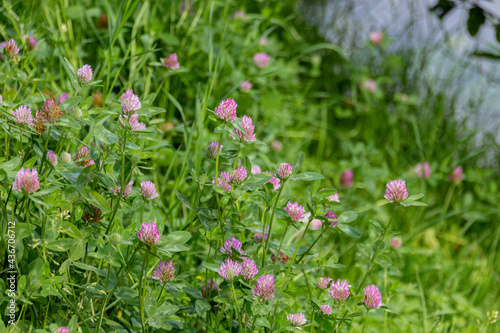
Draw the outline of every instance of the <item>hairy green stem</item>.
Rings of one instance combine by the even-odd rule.
[[[279,248],[276,256],[276,260],[274,261],[274,265],[276,265],[276,263],[278,260],[279,256],[281,252],[283,242],[287,232],[288,228],[290,224],[288,222],[285,228],[285,230],[282,236]]]
[[[237,165],[238,160],[241,150],[241,145],[238,145],[238,149],[233,165],[233,170],[235,170]]]
[[[141,270],[141,274],[139,282],[139,309],[141,322],[142,330],[143,333],[147,333],[146,332],[144,317],[144,311],[143,307],[144,305],[143,296],[143,292],[142,288],[143,280],[145,279],[144,274],[145,267],[147,266],[149,257],[150,250],[148,247],[146,255],[143,261],[143,264]]]
[[[366,327],[367,321],[368,321],[369,313],[369,309],[367,309],[367,311],[365,319],[361,333],[363,333]]]
[[[298,244],[291,261],[289,267],[285,276],[285,278],[287,278],[291,270],[291,268],[294,262],[299,249],[302,242],[307,232],[312,220],[314,216],[311,213],[311,216],[301,237]]]
[[[231,282],[231,286],[234,299],[235,305],[236,314],[238,318],[239,325],[240,331],[241,329],[241,316],[239,314],[238,302],[235,291],[234,286],[234,284],[232,280]]]
[[[284,180],[282,186],[280,186],[273,208],[270,221],[268,235],[267,240],[265,243],[262,262],[262,267],[264,267],[265,263],[265,255],[267,251],[269,242],[271,238],[271,235],[274,216],[279,199],[285,184]],[[263,240],[264,238],[264,232],[263,234]]]
[[[399,206],[399,203],[396,203],[396,205],[394,209],[391,217],[387,225],[382,231],[381,235],[379,238],[377,246],[373,256],[372,255],[368,269],[365,274],[361,282],[356,291],[356,294],[358,294],[365,282],[372,269],[384,239],[385,235],[391,224],[394,216],[395,216],[396,211]]]

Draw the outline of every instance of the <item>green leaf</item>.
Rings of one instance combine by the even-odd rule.
[[[400,204],[405,207],[412,206],[428,206],[428,205],[422,202],[416,201],[405,201],[407,200],[403,201]]]
[[[304,152],[299,152],[294,160],[292,164],[292,170],[293,174],[297,174],[298,172],[301,168],[303,164],[305,159],[305,155]]]
[[[232,125],[237,129],[243,133],[246,134],[246,132],[242,127],[240,124],[241,120],[241,119],[237,118],[239,119],[236,119],[236,120],[232,122]]]
[[[102,210],[104,212],[109,212],[112,210],[111,209],[107,201],[98,193],[94,191],[90,190],[80,190],[80,192],[85,198],[88,202]]]
[[[291,177],[292,180],[299,180],[312,181],[322,179],[326,178],[322,175],[322,174],[314,172],[304,172]]]
[[[256,321],[256,326],[259,327],[266,327],[270,329],[271,327],[271,325],[269,321],[264,317],[258,317]]]
[[[418,194],[410,196],[403,201],[414,201],[419,199],[423,197],[425,195],[423,194]]]
[[[360,238],[361,236],[361,234],[354,228],[349,225],[343,224],[338,224],[337,227],[338,228],[343,232],[348,235],[355,238]]]
[[[64,60],[63,64],[65,65],[65,69],[67,70],[68,74],[72,75],[72,77],[76,77],[76,72],[75,68],[74,68],[69,60],[65,57],[64,56]]]
[[[143,100],[141,104],[144,107],[149,106],[154,100],[156,96],[156,94],[155,93],[151,93],[145,98]]]
[[[79,229],[73,224],[67,221],[64,221],[63,224],[63,230],[71,237],[78,239],[83,239],[83,236]]]
[[[376,257],[376,262],[384,266],[388,265],[392,265],[392,260],[387,255],[383,254],[378,254],[377,259]]]
[[[205,300],[202,300],[200,299],[196,301],[195,306],[196,311],[200,317],[202,317],[206,311],[210,310],[211,308],[210,304]]]
[[[475,36],[479,32],[480,28],[484,23],[486,18],[484,13],[482,9],[477,6],[475,6],[469,10],[469,16],[467,22],[467,27],[468,31],[471,36]]]
[[[347,211],[340,214],[340,216],[338,218],[339,223],[349,223],[353,221],[357,218],[358,214],[354,211]]]
[[[174,191],[179,200],[189,209],[191,210],[193,209],[190,203],[187,198],[175,189],[174,190]]]
[[[74,97],[70,97],[60,104],[59,107],[60,110],[65,110],[70,109],[76,106],[80,103],[81,99],[81,97],[80,96],[76,96]]]
[[[191,237],[190,233],[186,231],[175,231],[169,234],[168,234],[164,241],[165,242],[169,245],[176,244],[183,244],[187,242]]]

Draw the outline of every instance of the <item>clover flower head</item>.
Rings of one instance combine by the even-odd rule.
[[[318,230],[322,225],[322,221],[318,219],[313,219],[310,226],[311,230]]]
[[[158,266],[155,270],[152,276],[152,278],[161,282],[161,283],[165,283],[170,281],[173,279],[174,273],[174,267],[171,259],[170,261],[166,262],[165,261],[161,261]]]
[[[146,128],[145,124],[138,121],[138,116],[140,116],[136,113],[134,113],[129,116],[127,115],[120,115],[119,119],[122,125],[122,126],[126,126],[126,122],[124,121],[127,121],[130,126],[132,130],[132,131],[145,130]]]
[[[222,278],[226,280],[231,281],[241,273],[242,269],[241,265],[237,262],[232,260],[231,258],[227,258],[220,266],[218,272],[218,273]]]
[[[215,280],[209,279],[207,282],[206,287],[204,284],[201,288],[201,291],[202,297],[206,298],[210,298],[210,295],[212,291],[215,291],[219,297],[219,295],[218,286]]]
[[[275,297],[274,293],[275,291],[274,277],[271,273],[266,275],[260,276],[257,280],[256,284],[256,288],[252,289],[253,296],[257,298],[262,302],[266,300],[269,300]]]
[[[237,106],[236,102],[233,99],[229,98],[226,100],[221,102],[217,108],[216,106],[215,112],[215,116],[224,122],[231,122],[235,120],[236,118]]]
[[[265,37],[261,38],[259,41],[259,45],[262,46],[266,46],[268,42],[268,39]]]
[[[377,89],[377,83],[372,79],[368,79],[363,82],[362,87],[363,88],[367,91],[371,93],[375,92]]]
[[[270,59],[270,57],[267,53],[263,52],[259,52],[261,53],[256,53],[253,57],[254,62],[257,67],[262,69],[263,68],[267,66]]]
[[[271,175],[273,175],[273,177],[266,183],[271,183],[273,186],[273,190],[276,191],[280,188],[280,179],[276,177],[274,177],[274,175],[272,172],[268,171],[265,172]]]
[[[264,236],[262,232],[261,232],[254,234],[254,241],[257,243],[261,243],[263,239],[264,241],[267,240],[268,236],[268,233],[266,232],[264,234]],[[268,229],[270,228],[266,226],[265,228],[265,232],[266,231],[270,230]]]
[[[400,239],[398,238],[393,238],[390,243],[390,244],[394,249],[398,249],[400,248],[402,244]]]
[[[334,300],[339,301],[343,301],[347,299],[349,297],[350,293],[350,286],[347,282],[346,280],[342,280],[338,279],[337,282],[332,282],[329,289],[328,293]]]
[[[27,40],[27,44],[30,51],[32,51],[36,46],[38,42],[36,38],[27,34],[26,33],[23,37],[26,42]]]
[[[348,188],[352,186],[353,184],[353,171],[350,169],[346,169],[342,174],[339,180],[340,184],[345,188]]]
[[[133,183],[134,185],[134,180],[132,180],[127,184],[126,184],[122,194],[122,198],[123,196],[124,198],[128,196],[132,193]],[[110,188],[114,195],[118,195],[121,191],[121,187],[116,187],[118,188]]]
[[[155,222],[146,222],[142,224],[141,229],[137,235],[139,239],[147,244],[147,245],[152,246],[156,244],[160,241],[161,237],[157,226]]]
[[[283,145],[281,141],[277,140],[273,140],[271,143],[271,148],[272,148],[274,152],[278,153],[283,149]]]
[[[317,285],[320,290],[323,290],[328,288],[332,279],[328,277],[320,277]]]
[[[37,110],[36,114],[36,118],[44,122],[53,123],[60,119],[61,115],[61,111],[59,109],[58,105],[55,101],[54,99],[50,98],[45,101],[45,102],[42,107],[41,110]]]
[[[222,145],[220,145],[220,147],[218,142],[214,140],[210,143],[209,143],[205,149],[205,156],[210,159],[216,159],[217,155],[217,148],[219,147],[219,153],[222,152]]]
[[[166,68],[174,70],[180,68],[180,65],[178,61],[178,57],[177,57],[176,53],[173,53],[162,59],[163,66]]]
[[[382,301],[382,297],[378,289],[375,285],[370,285],[366,287],[364,291],[365,297],[363,301],[367,309],[378,309],[383,305]]]
[[[72,158],[70,153],[66,152],[63,152],[61,155],[61,159],[63,163],[68,164],[72,162]]]
[[[288,202],[286,207],[284,208],[287,212],[292,221],[296,222],[302,220],[304,213],[304,207],[300,205],[296,202],[290,202],[292,201]]]
[[[125,114],[132,114],[139,110],[141,107],[141,103],[138,97],[134,93],[132,89],[130,89],[121,95],[121,104],[122,112]]]
[[[374,45],[380,45],[383,39],[383,33],[380,31],[373,31],[369,33],[369,38],[370,42]]]
[[[247,172],[245,168],[243,167],[238,167],[233,173],[230,177],[230,183],[232,184],[239,185],[243,183],[246,178],[247,174]]]
[[[140,183],[141,187],[141,191],[142,195],[145,200],[151,200],[159,196],[154,183],[150,181],[144,181]]]
[[[244,92],[249,92],[251,90],[253,86],[251,82],[249,81],[243,81],[245,82],[241,82],[240,89]]]
[[[82,145],[77,152],[77,153],[74,160],[77,164],[82,165],[86,165],[90,160],[90,148],[84,145]],[[83,160],[82,161],[83,158],[87,158]]]
[[[462,166],[457,166],[457,167],[453,169],[453,170],[450,174],[447,179],[448,181],[457,182],[461,182],[463,179],[463,170]]]
[[[26,105],[22,105],[14,111],[11,111],[14,119],[13,119],[15,123],[23,125],[31,126],[34,122],[33,117],[31,112],[31,108],[27,107]]]
[[[234,18],[237,19],[243,18],[245,16],[245,12],[243,11],[236,11],[234,15]]]
[[[251,173],[254,174],[260,174],[262,172],[260,166],[258,165],[253,165],[251,169]]]
[[[331,225],[329,226],[332,228],[336,227],[338,224],[338,218],[336,214],[333,210],[329,210],[325,215],[326,218],[330,220]]]
[[[256,135],[255,137],[254,131],[255,127],[252,122],[252,118],[248,116],[243,116],[240,125],[245,131],[247,133],[244,133],[234,127],[233,131],[237,137],[238,137],[241,142],[252,142],[256,140]],[[235,139],[234,135],[231,137]]]
[[[65,92],[61,94],[58,100],[58,106],[69,98],[69,93]],[[69,110],[67,110],[69,109],[65,110],[67,114],[69,114]],[[77,118],[78,120],[78,117],[74,117]]]
[[[287,319],[294,328],[300,329],[300,326],[306,324],[307,320],[305,317],[306,316],[302,313],[294,314],[289,313],[291,314],[287,315]]]
[[[336,193],[332,195],[327,197],[327,200],[330,202],[340,202],[339,199],[339,193]]]
[[[291,175],[293,167],[292,168],[292,164],[288,163],[282,163],[278,168],[276,172],[276,175],[279,179],[284,180],[288,179]]]
[[[258,269],[253,260],[245,257],[243,257],[242,260],[241,265],[242,269],[240,274],[243,276],[243,280],[248,281],[254,278],[257,273],[258,273]]]
[[[77,74],[78,80],[80,84],[85,84],[89,83],[92,79],[93,75],[93,71],[90,65],[87,64],[78,69]]]
[[[242,249],[241,251],[242,244],[234,237],[230,238],[232,239],[227,239],[224,243],[222,247],[221,245],[220,251],[225,254],[230,255],[233,253],[233,249],[237,251],[239,253],[243,253]]]
[[[3,49],[5,55],[6,55],[10,58],[14,58],[18,55],[19,51],[19,49],[14,39],[10,39],[9,41],[0,43],[0,49]],[[3,59],[3,56],[0,58]]]
[[[423,162],[425,163],[420,163],[416,164],[414,168],[414,172],[416,173],[419,178],[429,178],[431,173],[430,166],[431,165],[427,162]]]
[[[224,190],[229,193],[232,189],[232,187],[229,183],[230,181],[230,177],[228,172],[222,172],[218,178],[217,179],[217,186],[221,187]],[[215,184],[215,180],[214,181],[213,179],[212,184]]]
[[[69,333],[69,328],[67,327],[61,327],[55,332],[58,333]]]
[[[282,263],[280,264],[285,264],[289,261],[289,257],[287,255],[280,251],[278,255],[278,262]],[[276,259],[276,255],[272,253],[271,256],[271,260],[274,262]],[[278,251],[278,249],[274,249],[276,250],[277,253]]]
[[[332,312],[332,308],[328,305],[321,305],[320,308],[322,312],[326,315],[330,315]]]
[[[21,168],[17,174],[16,178],[13,182],[12,189],[16,191],[22,192],[22,188],[29,194],[30,194],[38,190],[40,187],[37,170],[35,168],[31,169],[27,169]]]
[[[51,150],[50,149],[47,153],[46,157],[49,162],[55,167],[58,163],[58,158],[56,154]]]
[[[408,193],[406,187],[405,181],[403,180],[394,180],[387,183],[386,188],[385,195],[384,197],[391,202],[400,202],[404,200],[408,197]]]

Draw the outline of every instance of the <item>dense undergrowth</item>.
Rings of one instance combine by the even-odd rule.
[[[55,1],[3,3],[0,32],[3,37],[0,88],[0,167],[2,291],[0,332],[161,332],[165,331],[214,332],[273,332],[294,330],[352,332],[493,332],[498,329],[499,279],[498,145],[486,136],[478,142],[474,132],[455,116],[457,91],[431,85],[429,78],[416,74],[411,51],[390,52],[387,35],[369,35],[361,59],[325,41],[304,20],[293,1],[171,1],[77,2]],[[484,168],[485,156],[494,162]],[[387,183],[400,178],[407,183]]]

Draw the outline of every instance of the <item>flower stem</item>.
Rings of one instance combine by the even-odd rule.
[[[264,265],[265,258],[265,254],[264,245],[266,240],[265,235],[265,218],[267,206],[267,199],[264,204],[263,212],[262,213],[261,222],[263,225],[261,246],[262,250],[262,261]]]
[[[319,235],[316,239],[311,245],[305,253],[304,251],[304,253],[297,261],[297,263],[301,262],[304,257],[305,256],[306,256],[318,241],[319,239],[320,241],[321,235]]]
[[[387,225],[382,231],[381,235],[379,238],[377,246],[375,251],[370,261],[369,267],[364,276],[362,281],[358,287],[356,291],[356,294],[358,294],[365,282],[367,278],[370,273],[372,268],[380,249],[384,239],[386,233],[390,226],[397,209],[399,207],[399,203],[397,203],[394,209],[391,217],[388,224]]]
[[[285,230],[281,239],[280,245],[276,256],[276,260],[274,261],[274,265],[276,265],[276,263],[278,260],[284,239],[286,235],[289,225],[289,223],[287,223]]]
[[[235,170],[237,165],[238,160],[241,149],[241,145],[238,145],[238,149],[237,154],[234,161],[233,166],[233,170]]]
[[[44,166],[46,159],[47,152],[48,142],[50,139],[50,137],[52,126],[49,126],[49,128],[46,141],[45,142],[42,158],[42,160],[40,170],[40,176],[42,176],[44,170]]]
[[[394,217],[397,209],[399,207],[399,203],[396,203],[396,205],[394,209],[391,217],[387,225],[382,231],[380,238],[379,236],[378,244],[374,253],[370,261],[369,267],[364,276],[362,281],[359,285],[357,289],[355,294],[358,294],[365,282],[369,274],[370,273],[379,251],[383,242],[384,237],[386,233],[389,228]],[[344,321],[340,321],[338,325],[338,329],[340,330],[341,325]],[[348,311],[346,310],[344,313],[342,319],[346,316]]]
[[[366,327],[366,326],[368,319],[369,315],[369,311],[367,308],[367,311],[365,319],[361,333],[363,333]]]
[[[221,143],[223,137],[223,133],[225,132],[222,131],[219,138],[217,149],[216,159],[215,174],[215,185],[217,185],[218,181],[218,175],[219,159]]]
[[[291,268],[294,262],[299,249],[302,242],[306,234],[309,227],[314,216],[312,214],[304,231],[295,251],[294,256],[293,256],[291,261],[287,272],[285,278],[287,278],[291,270]]]
[[[233,281],[231,281],[231,286],[234,299],[235,305],[236,315],[237,315],[240,322],[240,327],[241,325],[241,319],[239,315],[238,302],[238,300],[237,300]]]
[[[121,186],[119,194],[117,196],[117,201],[116,206],[115,206],[109,221],[105,234],[106,236],[111,230],[112,224],[118,208],[124,190],[125,178],[124,180],[125,164],[125,159],[126,155],[125,150],[127,138],[127,129],[124,129],[125,132],[124,137],[122,148],[122,153],[121,174]]]
[[[144,316],[143,311],[144,313],[143,307],[144,303],[142,297],[143,292],[142,288],[142,284],[144,279],[144,270],[149,258],[150,249],[148,248],[146,255],[144,259],[143,264],[141,270],[141,274],[139,282],[139,307],[140,315],[142,330],[143,333],[146,333],[144,318]]]
[[[318,331],[321,332],[321,329],[323,324],[325,320],[325,317],[323,317],[320,325]]]
[[[167,282],[164,282],[161,289],[157,299],[157,303],[158,303],[163,292],[165,286]]]
[[[271,236],[273,222],[274,216],[279,199],[285,184],[285,180],[282,185],[281,187],[280,185],[279,191],[278,193],[274,204],[270,222],[269,227],[268,235],[267,240],[265,244],[264,250],[263,254],[262,267],[264,267],[265,261],[265,255],[267,251],[268,246]],[[264,232],[263,234],[263,240],[264,238]]]

